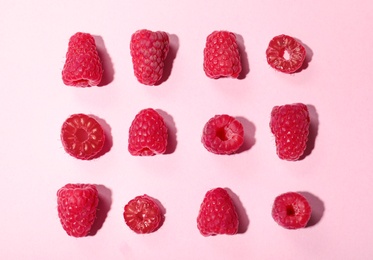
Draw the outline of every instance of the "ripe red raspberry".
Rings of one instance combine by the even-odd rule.
[[[244,139],[244,130],[242,124],[238,120],[231,116],[227,115],[216,115],[207,122],[204,127],[202,137],[202,142],[205,148],[209,151],[216,154],[231,154],[235,152],[240,148],[243,143]]]
[[[124,210],[123,216],[126,223],[130,229],[139,234],[145,234],[153,232],[157,230],[160,226],[163,220],[163,215],[160,208],[157,204],[152,198],[145,194],[145,195],[135,197],[135,198],[129,201],[127,205],[125,205]]]
[[[197,218],[197,226],[201,234],[205,236],[209,236],[213,235],[222,234],[235,235],[238,231],[239,221],[237,213],[235,207],[231,198],[226,190],[222,188],[216,188],[207,192],[203,201],[200,208],[199,214]]]
[[[63,228],[69,236],[77,237],[81,237],[86,236],[89,232],[96,218],[96,211],[98,204],[98,192],[95,186],[91,184],[67,184],[61,188],[57,192],[58,215]]]
[[[137,31],[132,35],[130,45],[130,53],[132,57],[133,66],[135,75],[139,82],[146,85],[154,85],[162,78],[163,74],[164,66],[164,62],[167,56],[169,49],[169,38],[167,33],[160,31],[153,32],[149,30],[143,29]]]
[[[204,62],[203,64],[204,70],[207,76],[214,79],[221,77],[227,77],[238,78],[239,75],[242,69],[240,58],[240,55],[237,43],[235,34],[231,32],[225,31],[215,31],[207,37],[206,44],[204,51]]]
[[[78,159],[86,160],[94,158],[102,149],[104,145],[105,141],[105,136],[104,131],[100,124],[93,118],[87,115],[83,114],[74,114],[65,120],[62,126],[61,133],[61,140],[64,148],[67,153],[74,157]]]
[[[80,87],[97,86],[101,81],[103,73],[102,65],[100,59],[93,36],[87,33],[78,32],[71,37],[69,41],[67,54],[66,55],[66,61],[63,68],[62,73],[62,78],[65,85],[72,86]]]
[[[312,210],[310,205],[306,198],[300,194],[295,192],[289,192],[280,195],[276,197],[272,208],[272,216],[275,221],[281,226],[288,229],[297,229],[305,227],[310,219]]]
[[[275,137],[276,147],[279,158],[286,160],[293,161],[298,160],[303,154],[306,148],[309,133],[310,119],[307,106],[301,103],[297,103],[295,104],[289,104],[282,106],[276,106],[272,109],[270,123],[270,128]]]
[[[305,59],[306,55],[306,51],[303,45],[290,36],[284,35],[280,35],[273,38],[270,42],[268,47],[266,51],[267,61],[270,66],[279,71],[286,73],[293,73],[300,69]]]
[[[128,149],[131,155],[138,156],[152,156],[157,154],[161,154],[165,153],[167,147],[168,137],[168,130],[161,115],[158,114],[155,110],[151,108],[147,108],[140,111],[135,117],[131,125],[129,130]]]

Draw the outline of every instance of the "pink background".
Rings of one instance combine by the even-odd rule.
[[[370,0],[296,1],[292,0],[276,1],[221,0],[207,1],[139,0],[135,1],[99,0],[32,1],[2,0],[0,7],[0,68],[1,78],[0,127],[1,221],[0,259],[373,259],[373,215],[372,102],[373,61],[372,5]],[[274,139],[269,130],[269,115],[273,106],[302,101],[309,106],[311,113],[311,139],[306,157],[302,161],[288,162],[280,160],[275,153]],[[100,212],[92,235],[84,238],[68,237],[60,225],[56,208],[56,191],[65,184],[80,182],[97,184],[100,194]],[[169,32],[171,48],[165,82],[152,87],[142,85],[134,78],[129,50],[129,41],[132,33],[143,28]],[[80,30],[95,35],[106,73],[103,86],[83,89],[64,86],[61,77],[69,37]],[[103,156],[93,161],[79,161],[64,152],[59,137],[62,122],[71,114],[80,112],[96,116],[106,129],[110,141]],[[196,217],[205,192],[216,187],[227,187],[234,198],[241,220],[240,233],[233,236],[202,237],[196,227]],[[128,129],[136,113],[147,106],[157,109],[164,117],[172,136],[168,154],[152,157],[132,157],[127,150]],[[245,73],[244,78],[212,80],[206,77],[202,69],[204,40],[213,30],[228,30],[237,34]],[[237,117],[243,122],[246,133],[244,151],[232,156],[217,156],[206,151],[200,141],[203,126],[210,117],[223,113]],[[307,47],[308,55],[305,68],[299,73],[288,75],[275,71],[266,63],[265,52],[269,39],[280,34],[288,34],[300,40]],[[165,211],[166,221],[157,232],[147,235],[137,235],[125,225],[122,215],[124,206],[131,198],[145,193],[159,200]],[[274,197],[286,191],[301,191],[309,198],[314,211],[309,227],[296,231],[283,229],[274,222],[270,213]]]

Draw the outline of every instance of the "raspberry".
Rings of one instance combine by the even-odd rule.
[[[103,73],[102,65],[100,59],[93,36],[87,33],[78,32],[71,37],[69,41],[67,54],[66,55],[66,61],[63,68],[62,73],[62,78],[65,85],[72,86],[80,87],[97,86],[101,81]]]
[[[65,120],[62,126],[61,133],[61,140],[64,148],[67,153],[74,157],[78,159],[86,160],[94,158],[102,149],[104,145],[105,141],[105,136],[104,131],[99,123],[93,118],[87,115],[83,114],[74,114]]]
[[[306,51],[303,45],[290,36],[284,35],[280,35],[273,38],[270,42],[268,47],[266,51],[267,61],[270,66],[279,71],[286,73],[293,73],[300,69],[305,59],[306,55]]]
[[[208,121],[204,127],[202,137],[202,142],[205,148],[209,151],[216,154],[231,154],[235,152],[240,148],[243,143],[244,139],[244,130],[242,124],[238,120],[231,116],[227,115],[216,115]]]
[[[139,234],[145,234],[153,232],[157,230],[160,226],[163,220],[163,215],[160,208],[157,204],[152,198],[145,194],[145,195],[135,197],[135,198],[129,201],[127,205],[125,205],[123,215],[125,222],[130,229]]]
[[[95,220],[96,216],[96,211],[98,204],[98,192],[95,186],[91,184],[67,184],[61,188],[57,192],[58,214],[63,228],[69,236],[77,237],[81,237],[86,236],[89,232]]]
[[[128,149],[131,155],[138,156],[152,156],[157,154],[161,154],[165,153],[167,146],[168,134],[168,130],[161,115],[158,114],[155,110],[151,108],[147,108],[140,111],[135,117],[130,127],[129,132]]]
[[[213,235],[222,234],[234,235],[238,232],[238,228],[239,222],[237,213],[235,207],[231,198],[226,190],[222,188],[216,188],[207,192],[201,205],[198,217],[197,218],[197,226],[201,234],[205,236],[209,236]]]
[[[290,104],[282,106],[276,106],[272,109],[270,123],[270,128],[275,137],[276,147],[279,158],[286,160],[293,161],[298,160],[303,154],[306,148],[306,144],[308,139],[310,122],[309,114],[307,106],[301,103],[297,103],[295,104]]]
[[[167,33],[160,31],[153,32],[149,30],[143,29],[137,31],[132,35],[130,45],[130,53],[132,57],[133,66],[135,75],[139,82],[146,85],[154,85],[162,78],[164,67],[164,62],[168,53],[169,49],[169,38]]]
[[[221,77],[227,77],[238,78],[239,75],[242,69],[240,58],[240,56],[235,34],[231,32],[225,31],[215,31],[207,37],[206,44],[204,51],[204,62],[203,64],[204,70],[207,76],[214,79]]]
[[[311,208],[306,198],[300,194],[295,192],[287,192],[276,197],[272,209],[272,216],[275,221],[281,226],[288,229],[297,229],[302,228],[306,226],[311,216]]]

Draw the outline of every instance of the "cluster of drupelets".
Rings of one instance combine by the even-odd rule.
[[[155,85],[162,77],[164,64],[169,48],[169,39],[167,33],[144,30],[139,30],[132,35],[130,46],[135,75],[140,83],[147,85]],[[94,38],[89,34],[79,32],[71,37],[62,76],[64,83],[69,86],[84,87],[95,86],[99,84],[102,78],[103,70],[96,48]],[[83,114],[76,114],[71,116],[64,122],[61,132],[61,140],[66,152],[75,158],[87,160],[94,158],[99,154],[105,144],[105,134],[99,123],[93,118]],[[225,77],[237,78],[241,72],[242,67],[235,35],[227,31],[215,31],[207,37],[206,46],[204,50],[204,62],[203,67],[207,76],[214,79]],[[139,155],[143,156],[161,154],[166,151],[167,141],[167,129],[164,124],[162,117],[153,109],[145,109],[136,116],[130,128],[129,151],[132,155]],[[209,120],[204,127],[202,135],[202,143],[207,150],[216,154],[231,154],[237,152],[243,143],[243,126],[239,121],[228,115],[217,115]],[[292,37],[285,35],[280,35],[273,38],[270,42],[266,52],[268,64],[277,70],[286,73],[294,73],[300,69],[306,57],[306,52],[304,46]],[[277,223],[285,228],[294,229],[305,227],[311,216],[311,208],[306,198],[299,193],[288,192],[277,196],[273,204],[272,215]],[[64,189],[83,190],[90,185],[72,184],[67,184],[58,191],[59,215],[62,225],[69,235],[78,237],[87,235],[96,217],[96,212],[98,193],[95,188],[94,200],[86,200],[89,205],[80,205],[81,212],[66,213],[66,201],[59,197]],[[151,233],[158,229],[163,219],[162,213],[156,202],[146,194],[133,199],[125,206],[123,215],[126,223],[136,233]],[[207,196],[201,206],[200,213],[197,219],[199,231],[205,236],[220,234],[235,234],[238,230],[238,216],[231,199],[227,193],[222,192],[220,187],[209,191],[206,195],[216,191],[215,200],[223,200],[227,207],[226,212],[218,212],[225,216],[221,222],[215,223],[209,223],[208,219],[218,216],[206,216],[206,211],[212,201],[207,201]],[[150,114],[152,120],[159,120],[155,124],[158,128],[153,132],[144,134],[147,143],[153,143],[153,147],[148,147],[140,137],[137,144],[130,135],[138,136],[142,134],[135,126],[137,121],[141,121],[140,114],[145,112]],[[72,230],[76,224],[69,224],[64,215],[79,214],[87,216],[87,212],[91,214],[84,232],[76,232]],[[303,154],[305,147],[295,158],[279,158],[289,160],[297,160]],[[162,140],[160,145],[154,145],[158,140]],[[218,214],[211,211],[209,214]],[[89,204],[94,201],[94,205]]]

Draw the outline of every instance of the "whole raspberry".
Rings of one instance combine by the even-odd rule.
[[[140,111],[135,117],[131,125],[129,130],[128,149],[131,155],[138,156],[150,156],[158,154],[162,154],[166,151],[168,139],[168,130],[161,115],[158,114],[155,110],[151,108],[147,108]]]
[[[234,33],[226,31],[215,31],[207,37],[206,44],[204,51],[204,62],[203,64],[204,70],[207,76],[214,79],[221,77],[227,77],[238,78],[239,75],[242,69],[240,58],[239,49],[236,41],[236,37]]]
[[[145,194],[146,195],[138,196],[128,202],[125,206],[123,215],[125,222],[130,229],[139,234],[145,234],[150,233],[155,231],[159,228],[161,224],[163,219],[163,215],[160,208],[157,204],[152,198]]]
[[[303,45],[290,36],[284,35],[280,35],[273,38],[270,42],[268,47],[266,51],[267,61],[270,66],[279,71],[286,73],[293,73],[300,69],[305,59],[306,55],[306,51]]]
[[[101,81],[103,73],[102,65],[100,59],[93,36],[87,33],[78,32],[71,37],[69,41],[68,48],[66,56],[66,61],[63,68],[62,73],[62,78],[65,85],[72,86],[80,87],[97,86]]]
[[[239,221],[237,213],[235,207],[231,198],[226,190],[222,188],[216,188],[207,192],[201,205],[198,217],[197,218],[197,226],[201,234],[205,236],[209,236],[213,235],[222,234],[235,235],[238,231]]]
[[[288,229],[297,229],[305,227],[310,219],[312,210],[309,203],[305,197],[298,193],[294,192],[287,192],[276,197],[272,209],[272,216],[275,221],[281,226]]]
[[[98,204],[98,192],[95,186],[91,184],[67,184],[57,191],[58,215],[63,228],[69,236],[77,237],[81,237],[86,236],[89,232],[96,218],[96,212]]]
[[[74,157],[78,159],[86,160],[94,158],[102,149],[104,145],[105,141],[105,136],[103,128],[101,126],[94,118],[84,114],[74,114],[65,120],[62,126],[61,133],[61,140],[64,148],[67,153]]]
[[[309,133],[310,119],[307,106],[301,103],[297,103],[295,104],[289,104],[282,106],[276,106],[272,109],[270,123],[270,128],[275,137],[276,147],[279,158],[286,160],[293,161],[298,160],[303,154],[306,148]]]
[[[231,116],[223,114],[224,115],[217,115],[210,119],[205,125],[203,131],[202,138],[202,142],[205,148],[209,151],[216,154],[231,154],[235,152],[240,148],[244,141],[244,131],[243,126],[238,120]]]
[[[164,62],[167,56],[169,49],[169,38],[167,33],[160,31],[152,32],[154,31],[143,29],[137,31],[132,35],[130,45],[130,53],[132,57],[133,66],[135,75],[139,82],[146,85],[154,85],[162,78],[163,74],[164,66]]]

